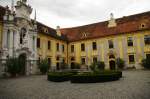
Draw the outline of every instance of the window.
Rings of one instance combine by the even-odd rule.
[[[109,58],[110,59],[115,58],[115,56],[114,55],[110,55]]]
[[[134,63],[135,62],[134,55],[129,55],[129,63]]]
[[[63,57],[62,62],[65,63],[65,58],[64,59]]]
[[[71,52],[74,52],[74,45],[71,45]]]
[[[83,42],[81,45],[81,51],[85,51],[85,44]]]
[[[59,51],[59,43],[57,43],[56,46],[57,51]]]
[[[85,58],[81,58],[81,64],[84,65],[85,63]]]
[[[59,56],[58,57],[57,55],[56,60],[59,61]]]
[[[24,39],[26,35],[26,31],[27,32],[25,28],[21,28],[20,37],[20,44],[23,44],[23,39]]]
[[[150,53],[148,54],[146,54],[146,59],[150,59]]]
[[[112,40],[108,40],[110,50],[112,48],[114,48],[113,43],[113,41]]]
[[[74,61],[76,59],[73,57],[71,57],[71,61]]]
[[[98,49],[97,48],[97,46],[96,42],[94,42],[92,43],[93,49],[94,50]]]
[[[33,36],[32,46],[34,51],[35,51],[35,37]]]
[[[97,57],[93,57],[93,63],[97,63]]]
[[[40,38],[37,38],[37,48],[40,48]]]
[[[150,45],[150,35],[145,35],[144,38],[145,45]]]
[[[132,37],[128,37],[127,44],[128,42],[128,46],[133,46],[133,38]]]
[[[52,49],[51,48],[51,41],[48,41],[48,50]]]
[[[62,49],[63,53],[65,49],[64,46],[65,45],[62,45]]]
[[[51,65],[51,58],[48,58],[48,63],[50,67]]]

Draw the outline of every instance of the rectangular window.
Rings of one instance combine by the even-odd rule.
[[[48,58],[48,63],[50,67],[51,65],[51,58]]]
[[[134,55],[129,55],[129,63],[134,63],[135,62]]]
[[[64,46],[65,45],[62,45],[62,49],[63,53],[65,49]]]
[[[81,58],[81,64],[84,65],[85,63],[85,58]]]
[[[48,50],[52,49],[51,48],[51,41],[48,41]]]
[[[109,48],[111,48],[109,49],[114,48],[113,41],[112,40],[108,40]]]
[[[93,57],[93,63],[97,63],[97,57]]]
[[[148,54],[146,54],[146,59],[150,59],[150,53]]]
[[[71,45],[71,52],[74,52],[74,45]]]
[[[59,56],[58,57],[57,55],[56,60],[59,61]]]
[[[59,51],[59,43],[57,43],[56,46],[57,51]]]
[[[85,51],[85,44],[83,42],[81,45],[81,51]]]
[[[40,38],[37,38],[37,48],[40,48]]]
[[[150,45],[150,35],[145,35],[144,38],[145,45]]]
[[[132,37],[128,37],[127,44],[128,42],[128,46],[133,46],[133,38]]]
[[[97,46],[96,42],[94,42],[92,43],[93,49],[93,50],[97,50]]]
[[[34,51],[35,51],[35,37],[33,36],[32,46]]]
[[[71,61],[75,61],[75,57],[71,57]]]

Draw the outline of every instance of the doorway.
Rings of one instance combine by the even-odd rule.
[[[109,61],[110,68],[111,70],[115,70],[116,68],[115,64],[116,66],[116,64],[114,60],[110,60],[112,61]]]
[[[19,74],[24,75],[26,74],[26,57],[27,59],[26,54],[21,54],[19,57],[19,65],[21,65],[21,73]]]

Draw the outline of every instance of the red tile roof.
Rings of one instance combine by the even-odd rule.
[[[116,27],[108,28],[108,21],[101,22],[87,25],[83,26],[75,27],[71,28],[67,28],[61,29],[61,32],[66,35],[67,35],[68,38],[70,42],[82,40],[97,38],[113,35],[117,35],[119,34],[135,32],[137,31],[150,29],[150,11],[148,12],[146,12],[142,13],[129,16],[124,16],[126,17],[116,19],[117,26]],[[141,26],[144,25],[144,27]],[[87,36],[82,36],[85,35]]]

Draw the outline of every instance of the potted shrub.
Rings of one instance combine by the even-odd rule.
[[[97,64],[97,68],[100,70],[104,70],[105,67],[105,63],[102,61],[98,61]]]
[[[16,77],[16,75],[21,73],[22,68],[21,63],[20,63],[18,58],[8,58],[6,61],[6,68],[7,66],[6,72],[7,70],[8,74],[9,72],[12,77]]]
[[[105,66],[105,63],[103,61],[100,61],[96,62],[95,64],[95,62],[91,64],[90,69],[94,72],[99,72],[100,70],[104,70]]]
[[[145,58],[147,59],[143,59],[141,63],[142,66],[147,69],[150,69],[150,58]]]
[[[68,69],[68,64],[64,62],[61,62],[60,64],[60,68],[63,69],[61,70]]]
[[[39,62],[39,67],[40,71],[42,74],[46,74],[48,72],[50,65],[49,67],[48,60],[46,59],[44,59]]]
[[[125,61],[123,59],[119,58],[116,59],[116,64],[118,68],[119,69],[123,69],[125,66]]]

